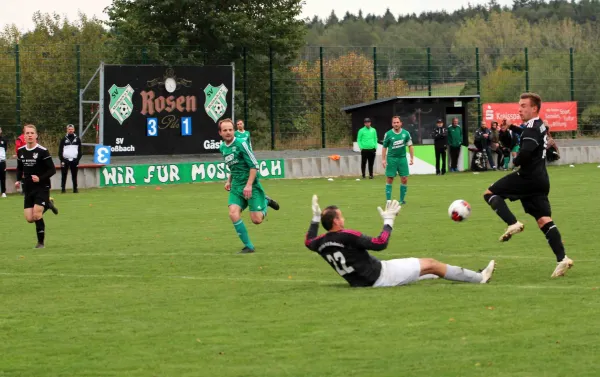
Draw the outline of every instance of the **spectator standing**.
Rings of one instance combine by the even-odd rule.
[[[436,161],[436,175],[442,175],[446,174],[446,157],[448,141],[448,129],[444,127],[443,119],[438,119],[436,125],[437,126],[432,133],[432,137],[434,138],[434,142]],[[440,159],[441,161],[441,170],[440,167]]]
[[[371,125],[371,118],[364,118],[364,126],[358,131],[357,140],[358,146],[361,151],[361,166],[362,178],[365,178],[367,162],[368,163],[369,179],[373,179],[373,169],[377,147],[377,131]]]
[[[450,172],[458,172],[458,161],[460,154],[460,149],[462,145],[463,135],[461,126],[459,125],[458,118],[453,118],[452,123],[448,128],[448,142],[450,153]]]

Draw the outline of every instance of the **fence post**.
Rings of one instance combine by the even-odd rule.
[[[248,118],[248,102],[247,79],[247,51],[246,47],[243,47],[243,73],[244,77],[243,84],[243,95],[244,101],[243,99],[244,115],[244,123],[247,128]]]
[[[574,49],[571,47],[569,51],[570,63],[570,97],[571,101],[575,101],[574,70]],[[572,131],[572,138],[575,139],[577,134],[577,131]]]
[[[274,83],[273,60],[273,51],[271,45],[269,48],[269,77],[270,87],[269,85],[270,91],[270,112],[271,134],[271,149],[274,150],[275,148],[275,131],[274,108]]]
[[[81,89],[81,59],[80,44],[76,45],[76,100],[77,108],[82,105],[79,102],[80,93]]]
[[[20,55],[19,44],[15,44],[15,48],[14,50],[15,54],[16,76],[16,116],[17,126],[21,126],[21,80],[20,75],[21,77],[20,70]]]
[[[524,48],[525,60],[525,86],[526,92],[529,92],[529,86],[530,88],[529,81],[529,67],[528,52],[528,48],[526,47]]]
[[[428,92],[428,96],[432,96],[432,84],[431,79],[432,81],[431,56],[431,48],[427,46],[427,72]]]
[[[374,99],[377,100],[378,98],[378,85],[377,66],[377,47],[373,46],[373,64],[374,84]]]
[[[148,62],[148,58],[147,49],[148,48],[144,47],[142,49],[142,64],[147,64]]]
[[[475,56],[476,64],[476,88],[478,97],[477,98],[477,106],[478,122],[477,124],[478,128],[481,123],[482,119],[481,96],[481,91],[480,68],[480,60],[479,49],[480,48],[476,47],[476,58]]]
[[[320,71],[320,91],[321,113],[321,124],[322,144],[322,148],[326,148],[326,137],[325,114],[325,92],[324,77],[323,54],[323,46],[319,47]]]

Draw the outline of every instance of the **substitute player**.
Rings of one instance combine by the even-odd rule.
[[[49,195],[51,185],[50,178],[56,173],[56,169],[48,150],[36,142],[37,138],[37,130],[35,126],[27,123],[24,127],[24,135],[26,144],[17,150],[17,175],[18,179],[15,184],[18,190],[22,185],[24,196],[24,216],[28,223],[35,223],[38,242],[35,248],[44,248],[45,230],[45,224],[43,218],[43,213],[48,209],[52,210],[55,215],[59,213]]]
[[[400,196],[400,204],[406,204],[405,199],[407,191],[407,187],[409,172],[409,163],[406,157],[406,147],[409,146],[410,160],[410,165],[414,164],[414,149],[410,133],[402,128],[402,122],[399,116],[392,117],[392,129],[387,132],[384,137],[382,153],[382,162],[385,172],[387,178],[386,183],[386,200],[391,200],[393,181],[397,173],[401,177]]]
[[[239,237],[245,246],[239,253],[242,254],[255,252],[255,248],[250,240],[247,230],[241,217],[241,212],[249,206],[251,221],[255,224],[261,224],[267,213],[267,206],[279,211],[279,204],[266,195],[257,175],[259,166],[254,154],[246,142],[235,137],[232,119],[222,119],[218,124],[219,134],[224,141],[219,148],[230,171],[228,179],[225,185],[225,189],[230,192],[228,201],[229,211],[229,216]]]
[[[540,229],[544,234],[557,259],[557,265],[551,277],[556,277],[564,275],[568,269],[572,267],[573,261],[566,256],[560,233],[551,216],[551,207],[548,197],[550,189],[550,182],[546,167],[546,152],[548,145],[548,130],[539,117],[542,101],[540,96],[534,93],[524,93],[520,96],[519,107],[520,118],[525,122],[525,127],[521,135],[520,144],[520,152],[512,163],[521,169],[504,177],[492,184],[484,194],[484,199],[508,226],[508,227],[499,240],[504,242],[510,240],[513,235],[523,231],[524,225],[518,221],[506,204],[505,199],[513,201],[520,200],[525,212],[529,214],[535,218]]]
[[[383,228],[379,236],[374,238],[353,230],[344,229],[345,220],[340,209],[335,206],[330,206],[321,211],[318,202],[318,197],[314,195],[312,201],[313,217],[305,241],[306,247],[316,252],[331,265],[331,267],[353,287],[385,287],[405,285],[434,275],[449,280],[473,283],[487,283],[491,278],[495,268],[495,261],[490,261],[486,268],[479,272],[472,271],[461,267],[449,265],[430,258],[407,258],[382,261],[369,254],[367,250],[381,251],[387,248],[392,231],[395,218],[400,210],[400,205],[396,200],[388,202],[385,211],[378,207],[379,212],[383,220]],[[318,237],[319,221],[328,232]]]
[[[250,132],[246,130],[245,129],[244,123],[242,120],[238,120],[236,123],[237,130],[235,131],[234,136],[238,139],[246,142],[250,148],[251,150],[252,146],[250,136]]]

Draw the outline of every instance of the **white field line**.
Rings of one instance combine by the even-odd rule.
[[[554,264],[554,256],[549,252],[544,255],[500,255],[472,254],[443,254],[435,252],[419,255],[415,253],[408,255],[399,255],[395,253],[384,253],[374,253],[372,254],[382,260],[387,260],[397,258],[407,258],[411,257],[424,258],[429,258],[433,256],[439,256],[442,262],[445,262],[444,258],[465,258],[490,259],[494,259],[498,262],[504,259],[525,260],[534,260],[547,261]],[[189,253],[185,252],[181,253],[89,253],[40,253],[33,252],[25,254],[12,255],[17,258],[24,255],[26,258],[41,257],[144,257],[148,256],[165,257],[175,256],[190,257],[215,256],[223,256],[227,257],[236,256],[235,253],[228,252],[218,253],[205,253],[201,252],[195,253]],[[281,256],[287,258],[290,256],[282,252],[257,252],[256,255],[267,256]],[[580,262],[599,262],[600,259],[574,259],[575,263]],[[306,255],[311,256],[313,252],[307,251]],[[248,257],[239,255],[240,258]]]
[[[214,277],[208,276],[194,276],[158,275],[150,276],[123,274],[77,274],[55,273],[22,273],[0,272],[0,276],[31,277],[50,277],[96,279],[118,278],[135,279],[146,279],[150,278],[161,279],[176,279],[189,280],[208,281],[212,280],[233,281],[263,282],[300,283],[312,283],[324,285],[330,285],[333,283],[342,283],[338,280],[332,280],[328,281],[320,280],[285,278],[276,279],[272,278],[254,278],[218,276]],[[528,289],[533,290],[538,289],[543,290],[547,289],[552,290],[560,289],[571,290],[598,290],[600,287],[590,287],[567,285],[515,285],[499,284],[493,282],[489,284],[496,288],[523,289]],[[455,283],[453,284],[442,284],[442,286],[455,288],[456,287],[464,287],[473,286],[473,284],[466,284]]]

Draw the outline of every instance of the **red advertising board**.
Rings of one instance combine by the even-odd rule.
[[[540,118],[548,123],[551,132],[572,131],[577,130],[577,102],[573,101],[567,102],[543,102],[540,114]],[[522,121],[519,115],[519,107],[518,103],[487,103],[483,105],[483,118],[489,128],[492,121],[496,121],[500,124],[505,118],[509,124],[521,125]]]

